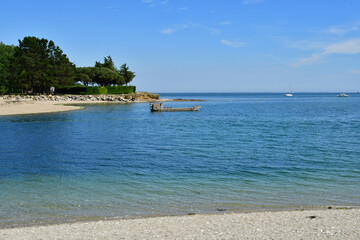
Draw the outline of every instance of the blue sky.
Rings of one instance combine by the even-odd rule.
[[[155,92],[288,92],[291,88],[294,92],[307,91],[313,92],[322,91],[344,92],[360,91],[360,0],[212,0],[59,0],[12,0],[6,1],[2,0],[0,19],[0,42],[17,45],[19,39],[28,36],[51,39],[60,47],[77,66],[90,66],[110,54],[118,67],[126,62],[137,75],[133,82],[139,90]]]

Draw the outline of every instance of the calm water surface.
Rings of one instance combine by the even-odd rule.
[[[295,94],[292,99],[279,94],[160,94],[164,98],[192,98],[208,100],[200,103],[184,102],[165,103],[169,106],[189,106],[200,104],[203,108],[197,112],[150,113],[148,104],[137,104],[88,106],[83,110],[60,113],[0,117],[0,226],[49,222],[156,214],[182,214],[190,212],[215,212],[217,208],[231,210],[282,207],[339,205],[360,205],[360,94],[353,94],[348,98],[339,98],[330,94]]]

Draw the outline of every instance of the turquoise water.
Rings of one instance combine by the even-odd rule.
[[[88,106],[83,110],[59,113],[0,117],[0,226],[67,221],[90,219],[158,214],[177,214],[215,212],[219,209],[231,210],[284,207],[342,205],[360,205],[360,94],[353,94],[348,98],[337,98],[335,94],[295,94],[292,99],[279,94],[160,94],[164,98],[186,98],[205,99],[205,102],[181,102],[165,103],[169,107],[203,105],[199,112],[150,113],[148,104],[140,104]]]

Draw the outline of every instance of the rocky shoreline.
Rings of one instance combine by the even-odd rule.
[[[84,105],[99,104],[124,104],[137,103],[160,102],[187,101],[202,101],[204,100],[192,99],[161,99],[159,94],[148,93],[144,92],[139,92],[131,94],[107,95],[43,95],[4,95],[0,96],[0,116],[44,113],[68,111],[82,109]]]
[[[108,95],[50,95],[52,94],[46,95],[6,95],[0,96],[3,100],[8,101],[45,101],[68,102],[96,102],[100,101],[111,102],[122,102],[127,103],[131,102],[150,101],[152,100],[155,101],[160,99],[159,94],[145,93],[137,93],[135,94]]]

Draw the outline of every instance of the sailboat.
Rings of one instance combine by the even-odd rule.
[[[290,87],[290,91],[284,95],[287,97],[292,97],[293,96],[292,91],[291,84]]]

